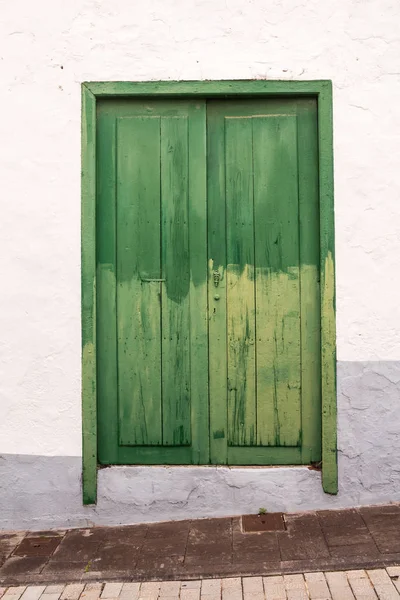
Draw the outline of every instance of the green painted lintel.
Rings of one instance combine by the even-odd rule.
[[[97,436],[96,413],[96,253],[95,216],[96,194],[95,184],[96,118],[96,98],[86,86],[82,84],[82,112],[81,151],[82,170],[81,175],[81,284],[82,338],[82,420],[83,426],[82,453],[83,457],[82,474],[83,504],[92,504],[96,502],[97,496]]]
[[[247,96],[262,95],[317,95],[330,88],[331,82],[327,80],[313,81],[245,80],[229,81],[231,80],[213,81],[206,80],[202,81],[160,81],[138,82],[88,82],[84,84],[95,96],[141,96],[145,95],[160,96],[177,96],[196,95],[209,97],[237,95]]]

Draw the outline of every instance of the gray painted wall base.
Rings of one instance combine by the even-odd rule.
[[[258,468],[194,467],[115,467],[100,469],[98,475],[98,505],[91,507],[83,507],[81,492],[81,457],[0,456],[0,529],[37,529],[55,527],[76,527],[97,524],[107,525],[232,515],[255,512],[262,506],[269,511],[281,510],[287,512],[326,508],[335,508],[400,501],[400,362],[360,363],[340,362],[338,368],[339,496],[330,496],[322,492],[320,473],[304,467],[264,467]]]

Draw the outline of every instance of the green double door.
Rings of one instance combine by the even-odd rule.
[[[215,464],[248,465],[305,464],[321,459],[319,232],[317,141],[317,100],[301,96],[297,99],[182,100],[128,99],[103,99],[97,105],[97,287],[98,459],[101,464]]]

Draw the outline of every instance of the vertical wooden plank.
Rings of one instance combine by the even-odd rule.
[[[161,397],[160,282],[149,281],[160,277],[160,119],[156,117],[132,117],[117,119],[117,280],[118,360],[119,424],[120,444],[125,445],[156,445],[162,443],[161,416]]]
[[[257,437],[259,445],[295,446],[300,443],[301,435],[300,368],[300,314],[298,177],[297,168],[297,133],[295,116],[281,115],[253,118],[255,201],[256,289],[257,315],[257,383],[258,392],[257,415]]]
[[[162,296],[162,396],[163,418],[163,445],[189,445],[191,440],[190,417],[190,297],[189,293],[190,283],[190,272],[188,206],[188,117],[162,117],[161,122],[161,193],[162,215],[162,276],[165,280]]]
[[[82,317],[82,396],[83,450],[82,473],[83,504],[91,504],[96,502],[97,494],[97,445],[96,406],[96,182],[96,101],[94,95],[82,84],[82,133],[81,137],[82,155],[81,206],[81,295]]]
[[[235,118],[225,118],[226,189],[225,194],[226,209],[227,263],[227,353],[228,375],[228,445],[253,445],[256,441],[256,395],[255,374],[256,366],[255,333],[254,262],[253,166],[252,133],[252,118]]]
[[[206,138],[206,103],[202,100],[192,101],[189,108],[189,225],[190,282],[190,366],[191,394],[190,398],[191,406],[192,452],[192,464],[207,464],[209,460],[209,414],[208,391],[208,317],[207,294],[207,207]]]
[[[322,479],[324,491],[333,494],[338,493],[337,442],[336,363],[335,293],[334,246],[334,215],[333,192],[333,129],[332,106],[332,85],[329,81],[323,83],[318,98],[319,163],[320,185],[320,228],[321,280],[321,368],[322,390]]]
[[[223,105],[215,101],[207,103],[207,159],[208,247],[209,264],[208,277],[209,331],[209,387],[210,409],[210,464],[224,464],[227,460],[227,364],[226,341],[227,330],[226,323],[226,234],[225,193],[225,139]]]
[[[98,461],[102,464],[112,464],[118,461],[118,420],[117,335],[116,300],[116,134],[116,122],[115,115],[110,113],[100,105],[97,115],[97,216],[96,220],[97,254],[97,385]]]
[[[298,101],[297,115],[298,136],[299,186],[300,250],[300,263],[301,329],[301,377],[302,411],[302,462],[306,464],[321,461],[321,376],[320,315],[319,256],[319,200],[318,177],[318,132],[316,99],[304,99]]]

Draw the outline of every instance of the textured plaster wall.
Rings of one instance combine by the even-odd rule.
[[[28,515],[40,521],[76,523],[84,517],[100,521],[127,520],[185,515],[185,507],[199,514],[242,511],[246,504],[267,505],[259,499],[268,490],[273,506],[283,506],[290,496],[294,508],[335,503],[347,504],[399,499],[400,440],[399,371],[400,298],[397,279],[400,243],[398,155],[400,144],[400,4],[394,0],[338,0],[335,4],[313,0],[150,0],[133,4],[124,0],[71,0],[67,2],[0,0],[0,79],[2,83],[0,133],[0,179],[2,183],[1,245],[0,380],[0,464],[4,470],[0,500],[4,524],[20,524]],[[153,470],[109,469],[100,471],[100,502],[95,512],[81,507],[79,489],[81,442],[80,368],[80,82],[87,80],[204,79],[247,78],[313,79],[328,78],[334,81],[334,103],[339,413],[341,493],[336,500],[321,494],[318,474],[304,469],[255,470],[188,470],[162,470],[163,476]],[[135,487],[139,477],[150,482],[148,496],[139,501]],[[183,490],[170,504],[162,502],[174,488]],[[41,493],[51,497],[44,517]],[[207,492],[216,480],[222,495]],[[170,484],[175,476],[182,484]]]

